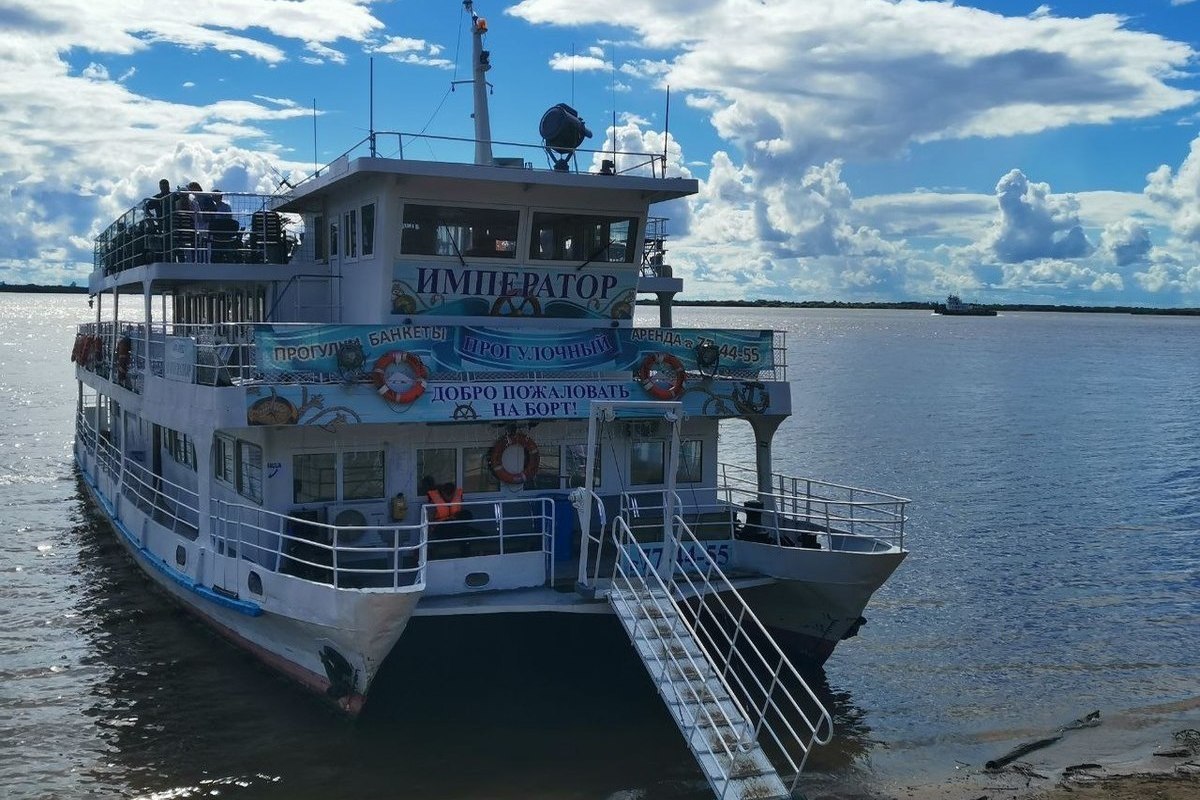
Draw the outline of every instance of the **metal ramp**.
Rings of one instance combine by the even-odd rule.
[[[826,710],[680,517],[673,517],[675,534],[662,559],[675,567],[671,570],[652,562],[623,519],[613,520],[612,533],[617,549],[617,562],[608,596],[613,609],[630,638],[714,793],[720,798],[750,799],[787,798],[794,791],[811,747],[830,741],[833,723]],[[667,560],[672,549],[678,557]]]

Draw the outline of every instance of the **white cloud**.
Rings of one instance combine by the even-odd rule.
[[[1009,264],[1040,259],[1060,259],[1086,256],[1094,249],[1083,232],[1078,213],[1078,201],[1071,195],[1051,195],[1049,184],[1030,182],[1020,170],[1014,169],[1002,178],[996,188],[1000,217],[994,232],[987,243],[999,261]]]
[[[580,72],[607,71],[612,69],[612,64],[604,59],[602,55],[561,53],[555,52],[548,61],[550,69],[558,71]]]
[[[1189,153],[1177,170],[1173,171],[1168,165],[1162,165],[1147,176],[1146,196],[1169,212],[1172,231],[1183,240],[1194,243],[1200,243],[1200,136],[1192,141]]]
[[[80,73],[82,77],[94,80],[109,80],[109,73],[106,67],[94,62],[90,62]]]
[[[1128,219],[1118,222],[1110,223],[1104,230],[1100,240],[1100,248],[1107,253],[1117,266],[1125,266],[1146,261],[1152,248],[1149,231],[1137,220]]]
[[[1196,54],[1187,44],[1126,28],[1124,18],[1109,14],[1067,19],[1043,10],[1029,17],[1011,17],[945,2],[890,2],[886,0],[811,0],[801,12],[781,6],[725,0],[669,5],[653,0],[582,6],[569,0],[524,0],[508,11],[536,24],[611,24],[635,31],[642,46],[673,51],[659,80],[694,96],[723,138],[740,144],[750,160],[780,161],[780,171],[830,160],[894,155],[913,143],[973,136],[1009,136],[1077,124],[1149,117],[1193,103],[1198,94],[1168,85]]]

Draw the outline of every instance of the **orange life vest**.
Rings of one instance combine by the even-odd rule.
[[[437,488],[430,490],[427,495],[430,502],[434,504],[434,521],[445,521],[458,516],[462,509],[463,492],[461,488],[456,488],[452,496],[448,501]]]

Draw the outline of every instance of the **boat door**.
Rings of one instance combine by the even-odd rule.
[[[595,460],[603,448],[599,446],[616,438],[625,424],[661,420],[670,425],[670,436],[664,466],[662,498],[662,534],[663,550],[659,568],[665,580],[670,578],[677,556],[677,542],[673,522],[679,503],[676,487],[680,445],[680,431],[684,415],[682,404],[677,401],[616,401],[592,404],[589,412],[587,458],[583,489],[577,489],[573,500],[579,513],[581,533],[578,581],[581,588],[595,589],[596,576],[589,566],[592,513],[598,513],[601,518],[600,540],[611,534],[604,530],[604,511],[602,499],[591,489],[598,465]],[[616,470],[622,477],[622,483],[617,489],[618,495],[625,495],[633,488],[626,484],[625,470]],[[634,440],[634,434],[622,436],[627,448]]]

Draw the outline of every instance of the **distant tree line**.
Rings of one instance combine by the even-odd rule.
[[[877,309],[922,310],[934,311],[942,308],[940,303],[919,301],[873,302],[820,301],[815,300],[793,301],[758,299],[754,300],[676,300],[673,304],[677,306],[762,308]],[[1200,308],[1158,308],[1131,306],[1090,306],[1031,304],[976,304],[980,307],[1003,311],[1094,313],[1119,313],[1200,316]],[[639,305],[657,305],[657,299],[639,299]]]

